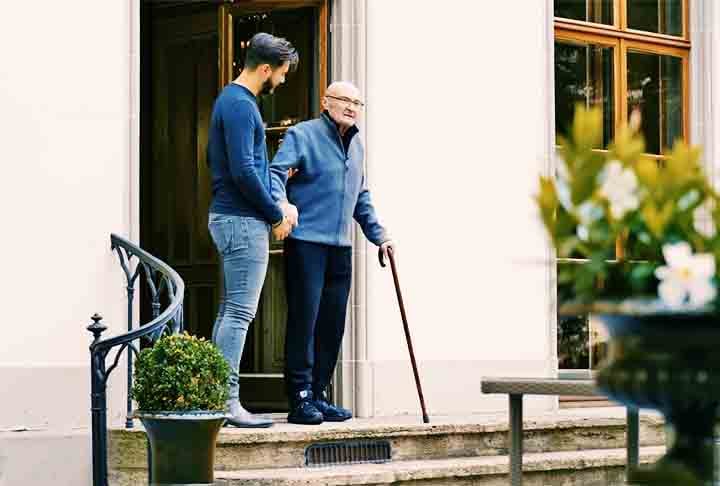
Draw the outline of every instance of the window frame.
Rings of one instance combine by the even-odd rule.
[[[683,0],[683,37],[635,30],[627,28],[627,5],[629,0],[614,0],[614,25],[594,23],[556,17],[554,19],[554,40],[613,47],[614,58],[613,95],[614,120],[616,129],[628,119],[627,86],[627,51],[637,51],[649,54],[674,56],[682,59],[682,102],[683,106],[682,139],[690,141],[690,95],[692,87],[690,85],[690,57],[691,47],[689,27],[689,0]],[[662,154],[648,154],[647,156],[660,160],[667,158]]]
[[[683,32],[681,36],[677,36],[666,34],[629,28],[627,22],[628,17],[627,12],[628,2],[633,0],[614,0],[613,5],[613,24],[606,24],[559,17],[554,17],[554,21],[556,28],[560,25],[566,28],[588,32],[599,31],[610,33],[628,38],[643,38],[652,37],[656,38],[658,42],[664,42],[681,46],[690,47],[690,31],[689,27],[690,9],[690,0],[683,0],[682,9],[682,20]]]

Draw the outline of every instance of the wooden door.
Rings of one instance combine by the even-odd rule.
[[[185,310],[186,331],[196,335],[210,338],[219,293],[218,262],[215,250],[207,230],[208,209],[211,197],[209,172],[206,162],[206,151],[211,108],[218,91],[218,54],[219,50],[218,7],[210,2],[198,2],[194,4],[145,2],[141,14],[141,245],[176,269],[186,283]]]

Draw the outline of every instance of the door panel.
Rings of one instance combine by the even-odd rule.
[[[141,245],[176,269],[186,283],[185,308],[185,323],[187,332],[210,338],[219,292],[217,257],[207,230],[207,216],[210,199],[210,180],[205,156],[210,115],[218,84],[218,56],[217,7],[208,3],[190,7],[158,8],[143,8],[143,14],[150,17],[142,25],[150,24],[150,32],[143,35],[148,44],[143,46],[143,55],[151,58],[143,63],[142,100],[145,116],[140,125],[145,127],[141,162]]]

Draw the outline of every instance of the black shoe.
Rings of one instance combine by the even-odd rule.
[[[291,409],[287,419],[289,423],[308,425],[315,425],[323,423],[323,415],[314,405],[312,392],[308,390],[304,390],[298,393],[291,399]]]
[[[315,408],[321,412],[324,420],[331,422],[341,422],[352,418],[352,413],[350,410],[331,404],[328,400],[324,392],[316,392],[313,402]]]

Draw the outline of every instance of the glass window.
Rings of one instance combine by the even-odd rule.
[[[683,137],[683,92],[682,79],[683,75],[682,58],[666,55],[629,51],[627,55],[628,77],[627,95],[628,107],[628,115],[635,109],[639,109],[642,115],[642,131],[646,141],[646,152],[654,154],[665,154],[676,140]]]
[[[613,0],[555,0],[554,5],[554,16],[569,19],[603,24],[612,25],[614,21],[613,16]]]
[[[585,370],[590,369],[590,352],[588,330],[588,316],[584,314],[575,316],[558,316],[558,365],[560,369],[569,370]]]
[[[555,121],[557,135],[566,135],[571,124],[576,104],[600,108],[603,115],[603,141],[596,149],[606,149],[619,124],[628,120],[633,110],[639,109],[643,117],[641,129],[646,140],[646,152],[654,155],[661,162],[676,141],[685,137],[688,117],[688,90],[687,81],[691,44],[683,27],[689,0],[555,0],[554,7],[556,40],[554,49],[555,97]],[[586,315],[558,316],[557,347],[560,370],[593,370],[606,354],[606,337],[599,325]],[[558,277],[557,296],[559,304],[573,297],[572,283],[563,278],[563,265],[580,265],[588,263],[578,253],[563,254],[559,251],[557,263]],[[668,38],[656,34],[678,37]]]
[[[629,0],[627,4],[627,18],[628,28],[638,30],[676,36],[683,36],[683,0]]]
[[[555,44],[555,87],[556,109],[556,130],[558,134],[566,135],[571,125],[576,103],[580,103],[588,107],[600,107],[603,113],[604,129],[602,147],[596,148],[606,148],[613,135],[614,129],[613,88],[613,48],[589,44],[570,43],[558,40]]]

